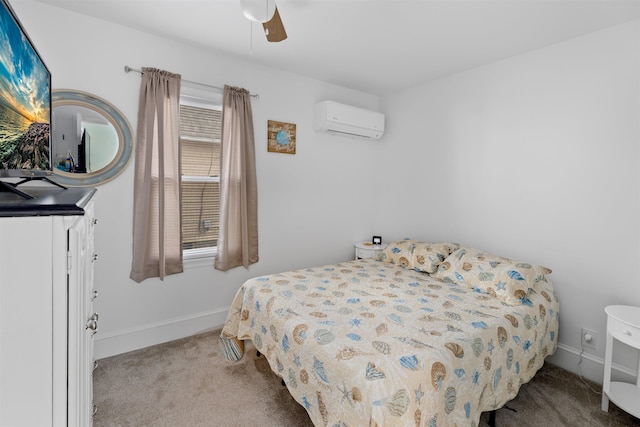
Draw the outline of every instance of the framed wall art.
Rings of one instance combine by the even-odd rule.
[[[268,133],[267,137],[268,143],[268,152],[272,152],[288,154],[296,154],[296,124],[287,123],[278,121],[268,120]]]

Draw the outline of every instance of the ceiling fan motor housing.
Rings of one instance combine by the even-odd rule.
[[[245,17],[251,21],[263,23],[270,21],[274,15],[276,7],[275,0],[240,0],[241,8]]]

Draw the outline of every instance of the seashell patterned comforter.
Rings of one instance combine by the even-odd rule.
[[[515,304],[458,284],[437,280],[428,274],[372,259],[371,258],[259,277],[247,281],[237,293],[220,338],[225,355],[230,361],[242,358],[241,340],[250,340],[267,359],[273,371],[283,378],[291,394],[307,411],[315,426],[477,426],[481,412],[496,409],[515,397],[521,385],[529,381],[543,364],[545,357],[556,351],[559,306],[554,286],[548,281],[537,282],[525,303]]]

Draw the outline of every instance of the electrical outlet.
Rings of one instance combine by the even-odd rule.
[[[581,340],[582,346],[587,347],[594,349],[598,348],[597,347],[597,332],[593,330],[585,328],[582,328],[581,335]]]

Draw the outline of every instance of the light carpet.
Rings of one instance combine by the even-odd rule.
[[[249,343],[244,358],[238,362],[227,362],[219,352],[218,339],[221,330],[217,330],[100,360],[94,374],[94,401],[98,409],[93,421],[95,427],[131,426],[177,427],[258,426],[308,427],[312,425],[303,407],[294,400],[270,368],[265,358],[257,355]],[[578,376],[547,363],[528,384],[522,386],[517,397],[496,413],[497,427],[584,426],[640,426],[640,420],[627,414],[611,403],[608,414],[600,410],[601,396],[590,389],[600,391],[600,386],[590,382],[585,383]],[[488,413],[483,413],[479,426],[488,426]]]

